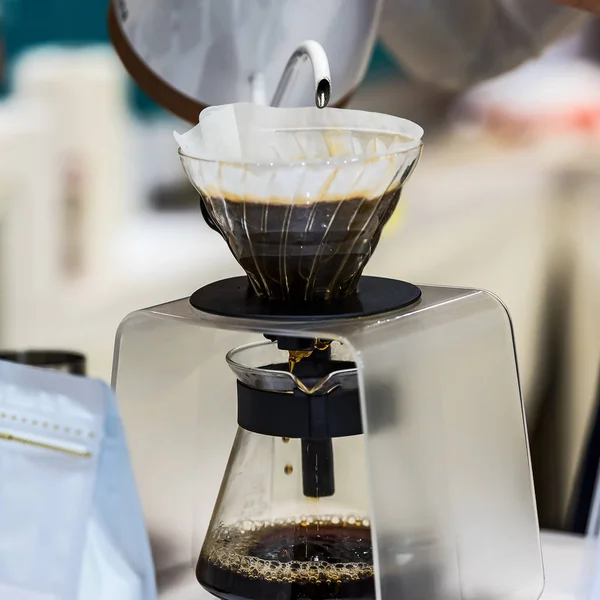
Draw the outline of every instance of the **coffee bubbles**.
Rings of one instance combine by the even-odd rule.
[[[293,600],[304,598],[315,600],[335,599],[374,600],[375,596],[371,535],[369,521],[355,518],[322,517],[275,522],[253,522],[217,527],[206,541],[198,562],[196,573],[199,582],[212,594],[225,600]]]

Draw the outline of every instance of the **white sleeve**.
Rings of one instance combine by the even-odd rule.
[[[450,89],[459,90],[477,82],[503,73],[538,55],[546,46],[573,31],[590,17],[585,13],[556,4],[553,0],[385,0],[380,25],[380,33],[383,43],[408,73],[416,78]]]

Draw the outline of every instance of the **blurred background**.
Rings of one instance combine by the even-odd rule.
[[[594,23],[514,72],[457,95],[410,81],[381,44],[376,47],[366,79],[348,106],[407,117],[425,126],[425,154],[370,266],[369,273],[427,283],[486,288],[500,296],[512,314],[531,442],[541,525],[548,528],[576,530],[575,508],[581,488],[581,467],[597,406],[597,384],[600,356],[600,24]],[[121,319],[132,310],[188,295],[207,282],[240,272],[221,240],[202,222],[197,197],[180,168],[172,130],[185,131],[190,126],[164,113],[129,80],[109,44],[106,29],[106,0],[44,0],[33,13],[23,0],[0,2],[0,346],[7,349],[59,347],[87,354],[91,375],[109,381],[115,332]]]

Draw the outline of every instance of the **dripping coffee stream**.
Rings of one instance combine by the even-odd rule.
[[[292,373],[296,364],[304,358],[310,357],[315,350],[322,351],[327,350],[332,342],[317,339],[314,342],[312,348],[303,350],[288,350],[289,355],[288,366],[290,373]]]

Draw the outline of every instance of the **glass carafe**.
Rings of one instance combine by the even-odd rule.
[[[358,413],[358,419],[346,431],[355,434],[332,438],[309,439],[261,434],[239,427],[219,495],[196,569],[197,579],[208,591],[222,598],[277,599],[306,597],[315,598],[375,598],[374,575],[364,445],[361,429],[356,370],[341,344],[333,343],[327,350],[327,367],[304,360],[295,365],[288,363],[288,352],[278,350],[276,343],[265,342],[234,349],[226,357],[244,389],[262,392],[266,405],[270,400],[301,403],[299,395],[316,397],[336,393],[341,402],[347,402],[347,411]],[[244,416],[244,407],[238,404],[238,420],[254,429],[277,427],[271,411],[266,426],[256,414],[261,407],[259,397],[252,416]],[[283,423],[281,432],[294,435],[294,424]]]

